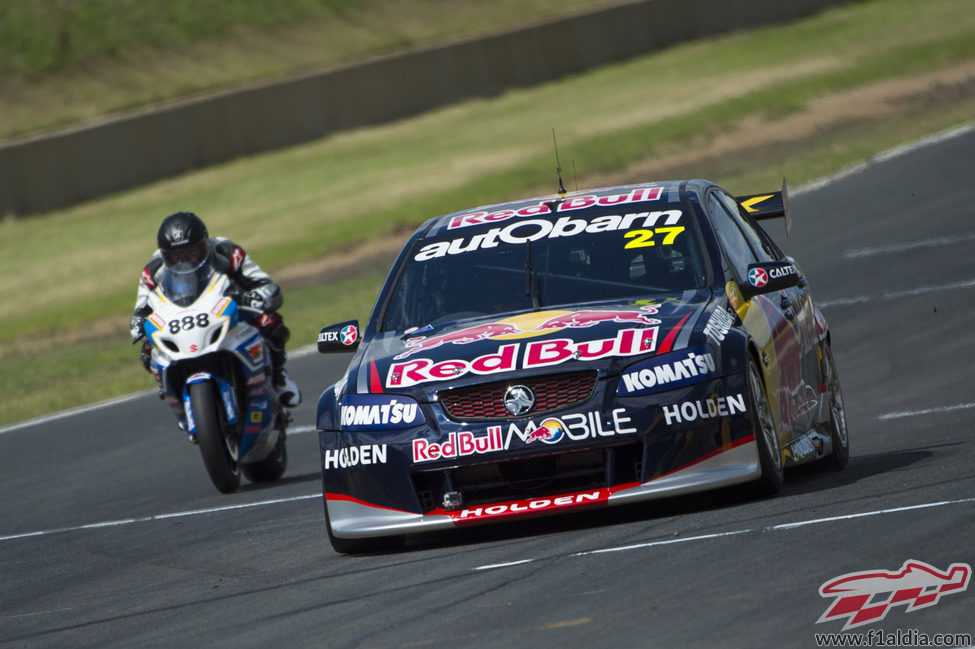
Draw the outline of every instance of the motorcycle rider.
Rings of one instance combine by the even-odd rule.
[[[176,212],[163,219],[157,234],[158,248],[143,269],[139,283],[134,313],[130,321],[130,331],[134,344],[144,337],[143,324],[152,311],[148,304],[149,293],[157,286],[163,270],[168,266],[189,262],[189,267],[197,268],[204,263],[210,263],[215,270],[226,274],[243,292],[239,299],[239,303],[262,312],[250,322],[259,330],[269,349],[273,370],[272,383],[279,402],[286,407],[295,407],[301,402],[301,395],[297,385],[288,375],[284,366],[286,359],[285,345],[291,335],[277,310],[284,300],[279,286],[250,257],[242,248],[228,239],[210,236],[204,223],[196,214],[189,212]],[[151,345],[144,340],[140,356],[144,366],[150,373]]]

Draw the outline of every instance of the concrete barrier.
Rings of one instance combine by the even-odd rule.
[[[510,88],[537,84],[604,64],[637,56],[683,41],[802,17],[847,0],[643,0],[476,39],[406,52],[340,68],[154,108],[98,124],[0,145],[0,214],[24,215],[57,209],[92,198],[238,157],[292,145],[343,130],[386,122],[470,98],[492,96]]]

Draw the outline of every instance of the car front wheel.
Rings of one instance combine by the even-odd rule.
[[[750,356],[747,369],[748,388],[751,411],[752,424],[758,448],[761,468],[761,475],[756,481],[754,486],[758,495],[765,496],[777,493],[784,485],[784,471],[782,457],[778,444],[777,433],[763,378],[756,362]]]

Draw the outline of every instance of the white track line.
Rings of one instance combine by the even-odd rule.
[[[247,503],[179,512],[93,523],[77,526],[38,531],[4,536],[0,536],[0,542],[4,541],[57,534],[73,531],[118,527],[132,524],[178,518],[197,516],[256,507],[299,501],[322,497],[321,493]]]
[[[130,401],[151,394],[157,394],[157,390],[150,389],[143,391],[121,396],[69,409],[2,427],[0,427],[0,435],[22,429],[43,425],[50,422]],[[308,345],[293,352],[289,352],[289,357],[293,358],[305,356],[317,351],[317,347],[313,345]],[[294,429],[288,432],[298,434],[308,431]]]
[[[24,421],[4,427],[0,427],[0,434],[3,434],[30,427],[39,426],[54,421],[130,401],[157,392],[154,390],[148,390],[86,405]]]
[[[975,408],[975,403],[965,403],[956,405],[909,411],[893,412],[878,416],[878,419],[885,420],[909,417],[961,410],[966,409]]]
[[[825,308],[864,303],[879,300],[886,300],[891,301],[931,293],[975,288],[975,277],[964,281],[941,285],[920,287],[895,291],[889,291],[879,295],[866,295],[847,298],[839,298],[832,300],[816,300],[816,307]]]
[[[569,554],[568,557],[581,557],[609,553],[632,551],[682,543],[687,543],[747,534],[785,531],[808,526],[840,521],[856,520],[862,518],[940,507],[975,503],[975,497],[962,499],[934,502],[908,506],[870,511],[838,516],[806,520],[763,527],[751,528],[679,538],[675,538],[599,549]],[[484,565],[473,568],[472,571],[483,571],[533,563],[536,559],[524,559],[505,563]]]
[[[919,249],[945,246],[975,240],[975,232],[961,235],[951,235],[907,243],[876,247],[872,247],[848,250],[843,254],[846,259],[854,259],[889,254],[894,254]]]
[[[922,148],[968,134],[975,130],[975,123],[970,123],[961,126],[949,129],[907,144],[890,149],[863,162],[852,165],[834,174],[799,187],[795,190],[789,190],[793,196],[822,189],[838,181],[862,171],[875,164],[885,162]]]
[[[942,501],[821,518],[812,519],[757,528],[751,528],[680,538],[676,538],[605,548],[571,554],[567,556],[575,557],[648,548],[713,539],[758,532],[775,532],[831,522],[849,520],[961,504],[975,503],[975,497],[961,499]],[[67,532],[117,527],[176,518],[183,518],[313,499],[322,497],[320,493],[217,507],[92,523],[76,526],[0,536],[0,542],[12,540],[53,535]],[[515,566],[534,562],[534,559],[523,559],[503,563],[474,567],[475,572]]]

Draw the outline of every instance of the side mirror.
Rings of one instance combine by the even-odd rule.
[[[319,334],[317,344],[319,353],[329,353],[354,351],[359,346],[361,335],[357,319],[328,326],[322,329]]]
[[[748,300],[757,295],[766,294],[792,287],[799,286],[802,280],[799,270],[794,263],[787,261],[778,261],[749,264],[747,272],[747,281],[739,285],[743,299]]]

